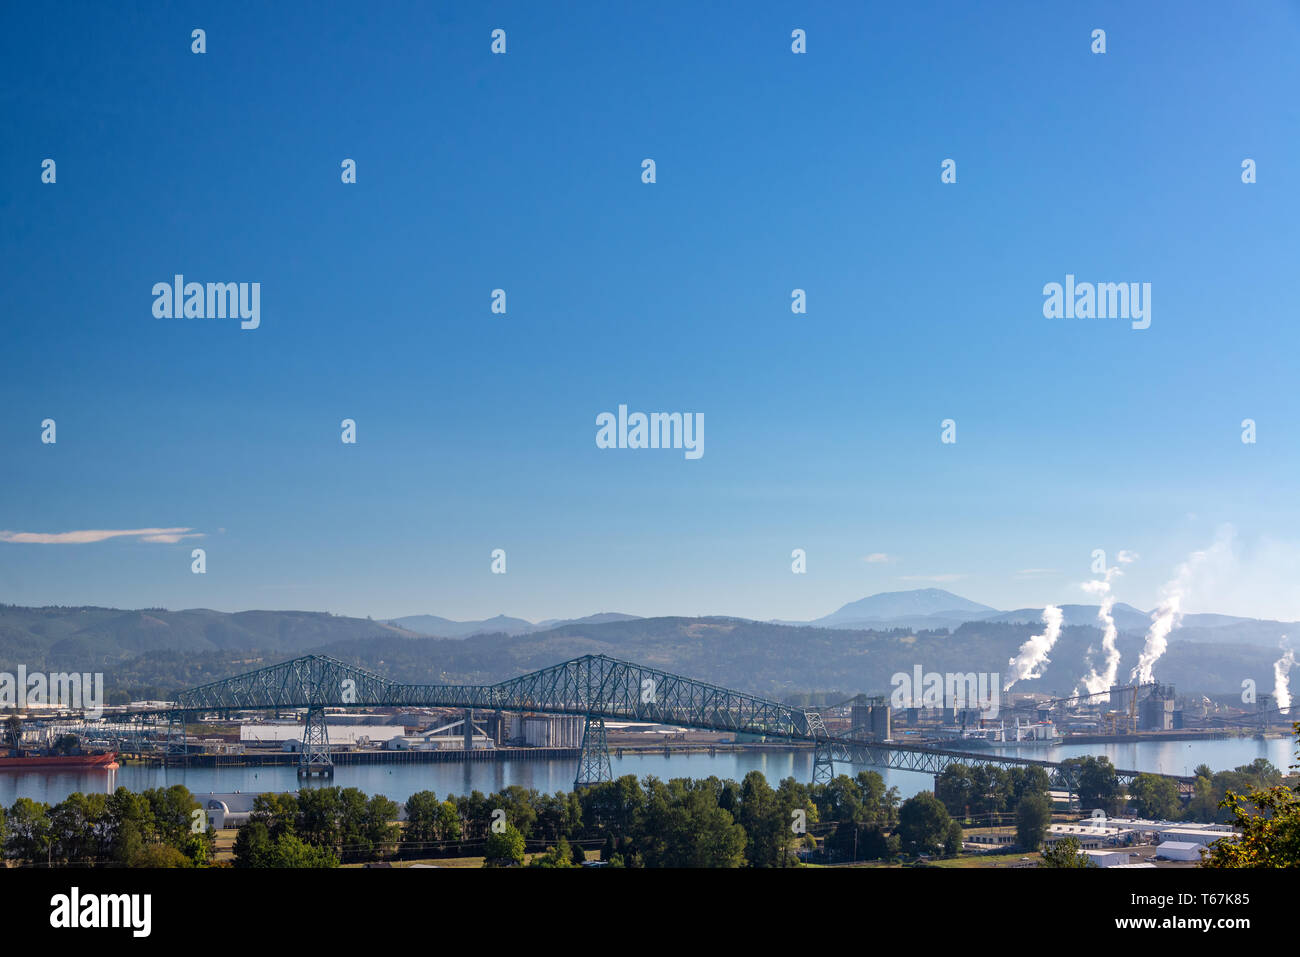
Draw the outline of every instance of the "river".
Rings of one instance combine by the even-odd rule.
[[[200,797],[210,792],[293,791],[300,787],[294,767],[202,768],[127,766],[114,771],[30,772],[0,771],[0,804],[8,807],[20,796],[54,804],[74,792],[110,791],[122,785],[134,791],[183,784]],[[506,760],[491,762],[338,766],[332,784],[403,801],[416,791],[432,790],[441,798],[477,790],[487,794],[513,784],[546,792],[572,790],[577,760],[527,761]],[[1263,756],[1285,772],[1295,761],[1293,741],[1289,738],[1260,741],[1248,737],[1196,742],[1161,741],[1061,746],[1052,749],[1006,750],[1000,753],[1057,760],[1085,755],[1105,755],[1119,768],[1190,776],[1201,762],[1215,771],[1231,769]],[[803,783],[812,780],[812,754],[808,750],[677,754],[663,753],[611,756],[613,775],[704,778],[712,775],[738,781],[751,771],[760,770],[772,785],[791,775]],[[933,787],[932,775],[885,769],[886,785],[897,787],[903,799]],[[837,773],[858,771],[837,763]]]

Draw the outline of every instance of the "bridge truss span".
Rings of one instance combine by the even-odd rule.
[[[814,783],[823,783],[833,776],[836,761],[937,775],[953,763],[1044,767],[1054,787],[1075,791],[1075,767],[1064,763],[983,753],[963,752],[829,733],[819,712],[800,708],[604,655],[588,655],[489,685],[403,684],[327,656],[309,655],[183,691],[171,708],[132,714],[166,719],[171,726],[181,726],[195,715],[264,710],[307,709],[307,725],[324,727],[323,713],[326,708],[437,707],[465,709],[471,728],[474,709],[584,716],[588,724],[579,781],[590,784],[594,768],[607,777],[609,760],[588,751],[589,740],[603,750],[605,721],[645,722],[810,743],[814,750]],[[313,770],[332,770],[327,742],[315,741],[309,761]],[[1121,783],[1130,783],[1139,772],[1117,771]],[[1190,778],[1174,778],[1182,792],[1190,792]]]

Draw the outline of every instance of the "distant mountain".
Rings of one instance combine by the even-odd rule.
[[[601,623],[634,620],[638,617],[616,613],[601,613],[578,619],[551,619],[536,623],[522,619],[499,615],[492,618],[476,621],[456,621],[433,615],[408,616],[390,620],[388,624],[425,636],[461,639],[483,634],[504,634],[512,636],[522,635],[574,623]]]
[[[1249,645],[1261,647],[1275,647],[1283,635],[1300,636],[1300,623],[1254,619],[1208,613],[1185,615],[1171,634],[1170,639],[1190,643],[1213,643]],[[1120,633],[1145,635],[1151,624],[1151,614],[1124,603],[1116,603],[1111,612]],[[1099,605],[1062,605],[1065,626],[1082,626],[1101,627],[1097,618]],[[1024,608],[992,615],[982,620],[992,623],[1041,623],[1042,608]]]
[[[122,610],[87,606],[34,608],[0,605],[0,661],[25,664],[34,671],[53,661],[83,671],[123,655],[258,651],[294,654],[322,644],[358,638],[381,636],[407,638],[418,637],[414,632],[380,622],[316,612],[259,610],[229,613],[205,609],[171,611],[164,609]]]
[[[450,638],[465,638],[475,634],[486,633],[502,633],[510,635],[526,634],[534,630],[536,626],[527,620],[500,615],[480,621],[456,621],[433,615],[417,615],[389,620],[389,624],[423,635]]]
[[[807,622],[778,622],[774,623],[843,629],[848,628],[873,629],[912,628],[920,630],[952,630],[966,621],[979,620],[998,611],[936,587],[875,594],[845,605],[829,615]]]
[[[574,624],[601,624],[611,622],[615,622],[641,620],[640,616],[629,615],[620,613],[600,613],[576,619],[549,619],[538,622],[536,626],[539,630],[548,629]]]
[[[500,617],[460,626],[488,629],[471,641],[449,636],[428,637],[390,623],[299,611],[125,610],[88,607],[30,608],[0,605],[0,671],[104,671],[106,691],[122,699],[165,698],[179,690],[310,652],[333,655],[399,681],[439,683],[490,683],[585,654],[603,653],[737,689],[779,697],[807,692],[879,693],[889,690],[892,675],[922,665],[928,670],[1005,672],[1008,659],[1041,625],[1037,608],[997,614],[1015,617],[1016,621],[970,620],[951,629],[788,626],[726,617],[644,618],[608,613],[545,626],[525,622],[527,633],[509,634],[523,620]],[[1243,676],[1271,689],[1281,634],[1300,635],[1300,624],[1191,615],[1170,636],[1169,652],[1155,666],[1158,680],[1175,683],[1181,692],[1225,693],[1240,688]],[[1021,682],[1017,690],[1069,693],[1096,658],[1101,636],[1094,606],[1067,606],[1067,620],[1043,679]],[[1135,608],[1117,605],[1117,619],[1139,625],[1120,630],[1121,675],[1126,678],[1142,647],[1147,617]],[[942,610],[915,619],[932,625],[947,613]],[[949,606],[956,597],[940,594],[935,601]],[[449,620],[427,616],[444,631]]]
[[[1144,633],[1150,624],[1150,614],[1118,601],[1113,607],[1111,613],[1119,630]],[[1067,604],[1061,606],[1063,613],[1063,624],[1067,626],[1091,626],[1100,627],[1098,616],[1100,605],[1087,605]],[[988,616],[985,620],[991,622],[1022,623],[1041,623],[1043,608],[1023,608]]]

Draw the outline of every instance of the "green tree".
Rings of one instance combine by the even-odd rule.
[[[400,830],[397,821],[400,811],[398,805],[384,795],[372,795],[367,805],[364,829],[365,840],[374,854],[385,855],[390,853],[395,849]]]
[[[78,792],[70,795],[49,811],[50,833],[53,859],[65,862],[94,863],[107,851],[107,834],[109,829],[107,821],[108,796],[102,793],[86,795]]]
[[[1079,842],[1076,838],[1068,837],[1057,841],[1052,845],[1044,849],[1041,856],[1041,866],[1052,868],[1086,868],[1095,866],[1088,856],[1081,852]]]
[[[1191,821],[1213,821],[1218,811],[1218,803],[1214,797],[1213,775],[1205,765],[1199,765],[1196,770],[1193,785],[1193,794],[1184,811],[1184,819]]]
[[[788,776],[780,782],[776,794],[780,824],[778,829],[779,839],[779,865],[786,866],[798,864],[796,849],[801,846],[809,828],[819,822],[817,805],[812,799],[808,787]],[[802,826],[796,829],[797,822]]]
[[[691,828],[683,861],[684,866],[699,868],[739,868],[745,861],[746,834],[742,826],[735,822],[729,813],[710,802],[700,802],[690,814]]]
[[[743,828],[747,837],[747,842],[744,853],[747,863],[753,867],[772,867],[782,863],[783,835],[787,828],[776,794],[767,783],[760,771],[750,771],[741,783],[740,802],[736,819]]]
[[[291,834],[283,834],[271,844],[263,866],[275,868],[330,868],[338,866],[339,860],[332,850],[308,844]]]
[[[21,796],[14,802],[8,813],[8,837],[6,847],[6,855],[22,862],[46,864],[51,854],[51,824],[46,805]]]
[[[898,789],[885,787],[883,777],[876,771],[862,771],[854,779],[840,774],[828,784],[815,786],[809,790],[821,822],[835,822],[835,828],[826,840],[827,848],[839,859],[870,860],[894,856],[897,851],[897,839],[886,835],[898,825]]]
[[[1081,807],[1085,810],[1100,808],[1109,816],[1117,816],[1123,795],[1115,768],[1107,757],[1086,756],[1081,758],[1072,758],[1062,762],[1062,767],[1076,767],[1076,785]]]
[[[540,868],[571,868],[576,866],[573,860],[572,850],[566,838],[561,837],[555,846],[551,847],[543,854],[535,856],[529,864],[529,867]]]
[[[1129,788],[1129,800],[1137,816],[1144,818],[1166,820],[1173,819],[1181,810],[1177,786],[1173,780],[1157,775],[1144,773],[1137,776]]]
[[[945,838],[943,850],[945,856],[952,857],[959,855],[962,847],[963,830],[960,824],[956,821],[950,821]]]
[[[407,819],[402,836],[403,844],[419,845],[439,841],[439,835],[442,804],[438,800],[434,792],[425,790],[411,794],[405,803]]]
[[[1213,868],[1300,868],[1300,795],[1288,787],[1278,784],[1268,787],[1254,787],[1246,798],[1232,791],[1227,792],[1223,803],[1239,833],[1237,840],[1216,840],[1203,856],[1202,866]],[[1300,721],[1292,725],[1300,749]]]
[[[1213,842],[1202,860],[1203,866],[1213,868],[1300,868],[1300,796],[1286,786],[1276,786],[1265,790],[1254,789],[1247,798],[1230,791],[1223,802],[1232,815],[1232,823],[1240,830],[1237,840],[1224,839]]]
[[[943,852],[952,820],[943,804],[930,792],[922,792],[903,802],[899,812],[897,831],[903,853],[915,855],[924,854],[938,854]]]
[[[256,795],[249,821],[259,821],[266,826],[270,839],[274,841],[284,834],[294,834],[299,811],[299,804],[294,795],[285,793],[273,793]]]
[[[295,811],[293,833],[307,843],[323,847],[335,847],[340,843],[341,789],[337,787],[303,788],[297,794],[297,807]]]
[[[249,821],[239,828],[233,848],[234,856],[234,866],[238,868],[256,868],[270,866],[268,862],[271,851],[272,842],[267,824],[260,820],[253,820]]]
[[[172,845],[161,843],[152,843],[141,846],[129,861],[129,866],[135,868],[186,868],[194,866],[194,862],[180,850]]]
[[[149,804],[152,817],[152,835],[146,835],[146,842],[159,841],[178,848],[184,844],[192,832],[193,812],[201,809],[201,805],[184,785],[175,785],[166,789],[158,788],[145,790],[142,795]]]
[[[501,831],[492,831],[486,840],[484,867],[516,866],[523,863],[525,855],[525,839],[521,832],[512,824],[507,823]]]
[[[1047,795],[1038,793],[1028,793],[1021,798],[1016,814],[1016,823],[1017,843],[1023,850],[1036,851],[1041,846],[1051,822],[1052,808],[1050,799]]]
[[[153,811],[147,799],[142,795],[120,786],[108,798],[106,811],[108,856],[118,864],[126,865],[141,852],[147,839],[151,839],[156,830],[153,819]]]
[[[348,863],[368,859],[373,851],[373,846],[368,834],[369,817],[368,798],[357,787],[338,789],[338,838],[340,845],[340,859]]]
[[[970,811],[974,793],[974,784],[970,768],[966,764],[954,763],[943,769],[936,778],[934,795],[944,804],[950,815],[965,818]]]
[[[584,849],[578,843],[573,843],[571,849],[571,862],[577,866],[583,866],[586,862],[586,855]]]
[[[512,785],[491,796],[489,800],[493,809],[503,809],[506,813],[506,821],[515,826],[525,838],[530,836],[537,821],[538,813],[536,808],[538,797],[538,792],[517,785]]]

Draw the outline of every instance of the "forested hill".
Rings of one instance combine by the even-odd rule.
[[[29,669],[44,668],[47,663],[72,666],[85,661],[111,661],[127,656],[158,651],[197,653],[217,651],[259,651],[289,655],[332,642],[374,635],[410,636],[412,632],[366,619],[342,617],[320,612],[278,611],[252,611],[226,613],[202,609],[171,611],[163,609],[122,610],[96,607],[25,607],[0,604],[0,662],[27,664]]]
[[[311,612],[248,611],[239,612],[0,607],[0,670],[104,671],[106,689],[135,698],[167,697],[178,690],[309,652],[328,654],[407,683],[490,683],[586,654],[607,654],[733,688],[792,701],[800,692],[886,693],[893,675],[920,666],[926,671],[1006,673],[1008,659],[1042,625],[1010,622],[969,622],[952,631],[863,630],[789,626],[729,618],[656,618],[569,624],[523,635],[491,634],[464,639],[424,638],[382,622]],[[1271,688],[1275,648],[1181,641],[1174,631],[1168,653],[1156,667],[1157,677],[1184,692],[1223,693],[1239,691],[1243,678],[1253,678],[1261,688]],[[1087,625],[1064,628],[1043,679],[1018,683],[1017,690],[1071,693],[1087,668],[1087,649],[1100,645],[1100,631]],[[1121,633],[1121,680],[1125,680],[1143,642],[1141,633]]]

